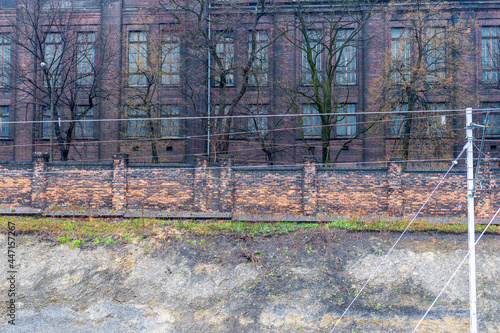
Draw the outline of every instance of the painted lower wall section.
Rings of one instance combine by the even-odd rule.
[[[403,170],[400,162],[390,161],[386,167],[370,168],[320,168],[314,159],[306,157],[302,166],[292,167],[269,166],[261,167],[246,167],[234,166],[229,156],[216,165],[208,164],[206,157],[200,155],[195,165],[129,164],[126,154],[115,154],[113,163],[48,163],[46,154],[36,153],[32,162],[0,163],[0,205],[5,208],[27,207],[37,209],[51,209],[55,207],[79,209],[105,209],[116,212],[131,211],[184,212],[233,215],[256,214],[272,216],[294,215],[299,216],[322,217],[345,215],[372,215],[410,216],[416,212],[442,178],[447,170]],[[466,215],[466,170],[452,170],[437,190],[422,212],[422,216],[433,217],[461,217]],[[489,218],[500,204],[500,169],[490,167],[488,163],[482,163],[476,195],[476,213],[479,218]]]

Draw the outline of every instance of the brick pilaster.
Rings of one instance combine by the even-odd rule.
[[[303,211],[304,215],[315,215],[317,212],[317,158],[314,156],[305,156],[303,159],[304,166],[303,169]]]
[[[126,195],[127,189],[127,180],[126,171],[128,163],[128,154],[113,154],[113,169],[112,192],[112,208],[116,211],[121,211],[125,209],[127,205]]]
[[[388,173],[388,208],[390,216],[403,216],[404,214],[403,210],[404,206],[403,202],[402,175],[402,162],[395,158],[391,158],[388,163],[389,170]]]
[[[31,204],[32,208],[44,209],[46,205],[46,199],[45,192],[47,184],[46,169],[47,171],[47,163],[50,156],[46,153],[37,152],[32,155],[33,167],[33,173],[31,183]]]
[[[478,178],[478,182],[476,182],[476,194],[475,213],[478,218],[483,219],[488,219],[494,215],[495,211],[491,211],[491,186],[490,182],[491,176],[491,169],[489,161],[486,160],[481,162],[481,166],[479,172]]]
[[[194,178],[193,185],[194,187],[193,192],[194,194],[193,207],[195,211],[207,211],[207,205],[208,191],[207,187],[208,173],[208,156],[204,155],[200,155],[196,157],[196,166],[194,172]]]
[[[233,155],[225,155],[221,160],[220,170],[219,195],[219,206],[221,212],[231,212],[233,205],[233,172],[232,167],[234,159]]]

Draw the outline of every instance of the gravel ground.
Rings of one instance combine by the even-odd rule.
[[[120,243],[96,247],[74,248],[50,239],[26,235],[17,237],[16,311],[15,326],[8,324],[6,314],[0,324],[1,332],[329,332],[341,314],[369,277],[399,235],[390,233],[360,233],[320,229],[270,237],[231,235],[204,237],[183,234],[182,239],[165,234],[138,244]],[[428,234],[413,233],[403,239],[356,301],[334,332],[410,332],[424,313],[467,252],[466,235]],[[498,236],[485,236],[477,249],[478,320],[480,332],[500,332],[500,326],[496,317],[500,310],[500,297],[497,278],[500,274],[500,245]],[[467,266],[463,267],[420,326],[419,332],[468,332],[468,291]],[[7,240],[5,235],[0,235],[0,246],[2,250],[1,271],[7,276]],[[8,301],[9,282],[4,277],[1,281],[2,301]]]

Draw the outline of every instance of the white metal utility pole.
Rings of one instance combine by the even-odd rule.
[[[473,165],[473,143],[474,139],[473,135],[472,112],[472,108],[466,108],[466,129],[467,151],[467,183],[468,223],[468,236],[469,258],[469,289],[470,311],[470,333],[477,333],[476,293],[476,278],[475,255],[475,231],[474,224],[475,226],[474,217],[474,189],[475,185]]]
[[[210,143],[211,127],[211,118],[210,120],[211,114],[211,54],[210,50],[212,41],[211,40],[211,1],[209,0],[208,3],[208,41],[209,45],[207,53],[207,111],[207,155],[210,160],[210,149],[211,141]]]

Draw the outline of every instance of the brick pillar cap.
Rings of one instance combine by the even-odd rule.
[[[223,162],[229,161],[233,161],[234,159],[234,155],[226,154],[221,154],[223,155],[218,155],[217,160]]]
[[[125,153],[118,153],[113,155],[113,159],[125,160],[124,161],[125,165],[128,165],[129,157],[129,155]]]
[[[196,160],[208,160],[209,158],[210,157],[206,154],[196,154],[195,157],[196,155]]]
[[[34,154],[33,152],[32,159],[35,160],[43,160],[47,162],[49,159],[49,155],[48,153],[40,152],[35,152]]]
[[[310,162],[311,163],[317,163],[317,161],[318,161],[316,156],[315,156],[308,155],[303,157],[303,162],[306,163]]]

